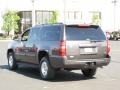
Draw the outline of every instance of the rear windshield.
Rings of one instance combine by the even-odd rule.
[[[66,27],[66,39],[69,40],[105,40],[106,38],[103,32],[100,28],[92,28],[94,27],[90,28],[92,27],[87,28],[73,27]]]

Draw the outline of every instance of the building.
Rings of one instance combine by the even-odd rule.
[[[0,12],[0,27],[2,27],[2,22],[3,22],[1,17],[5,12],[7,9],[12,10],[16,10],[20,12],[21,16],[21,20],[20,24],[21,24],[20,28],[21,30],[27,28],[32,25],[32,13],[33,7],[35,11],[35,24],[40,24],[47,23],[49,20],[53,11],[58,11],[59,14],[58,15],[57,21],[60,22],[67,23],[67,24],[71,23],[82,24],[98,24],[106,31],[111,31],[120,29],[120,25],[119,20],[120,19],[119,14],[119,3],[118,1],[115,7],[113,3],[112,2],[113,0],[9,0],[0,0],[0,7],[1,5]],[[33,3],[34,4],[34,8],[33,5]],[[34,3],[32,2],[34,1]]]

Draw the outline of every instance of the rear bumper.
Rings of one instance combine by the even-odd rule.
[[[50,62],[53,68],[63,68],[74,69],[89,68],[98,67],[105,66],[109,64],[111,59],[110,56],[108,58],[94,59],[87,59],[73,60],[67,60],[67,58],[65,57],[60,57],[56,59],[54,58],[50,58]]]

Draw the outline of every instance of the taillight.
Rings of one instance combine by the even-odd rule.
[[[108,38],[107,40],[107,45],[106,50],[106,54],[109,55],[110,51],[110,44]]]
[[[65,40],[61,40],[60,42],[59,55],[62,56],[66,56],[66,41]]]

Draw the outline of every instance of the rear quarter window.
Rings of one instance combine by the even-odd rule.
[[[57,26],[45,26],[44,28],[43,26],[41,33],[42,31],[42,35],[41,40],[46,41],[59,41],[60,39],[60,33],[61,27]]]
[[[100,29],[102,28],[97,28],[89,27],[90,28],[86,27],[88,28],[83,27],[85,28],[81,27],[83,28],[77,27],[66,27],[66,39],[69,40],[105,40],[106,38],[102,30]]]

